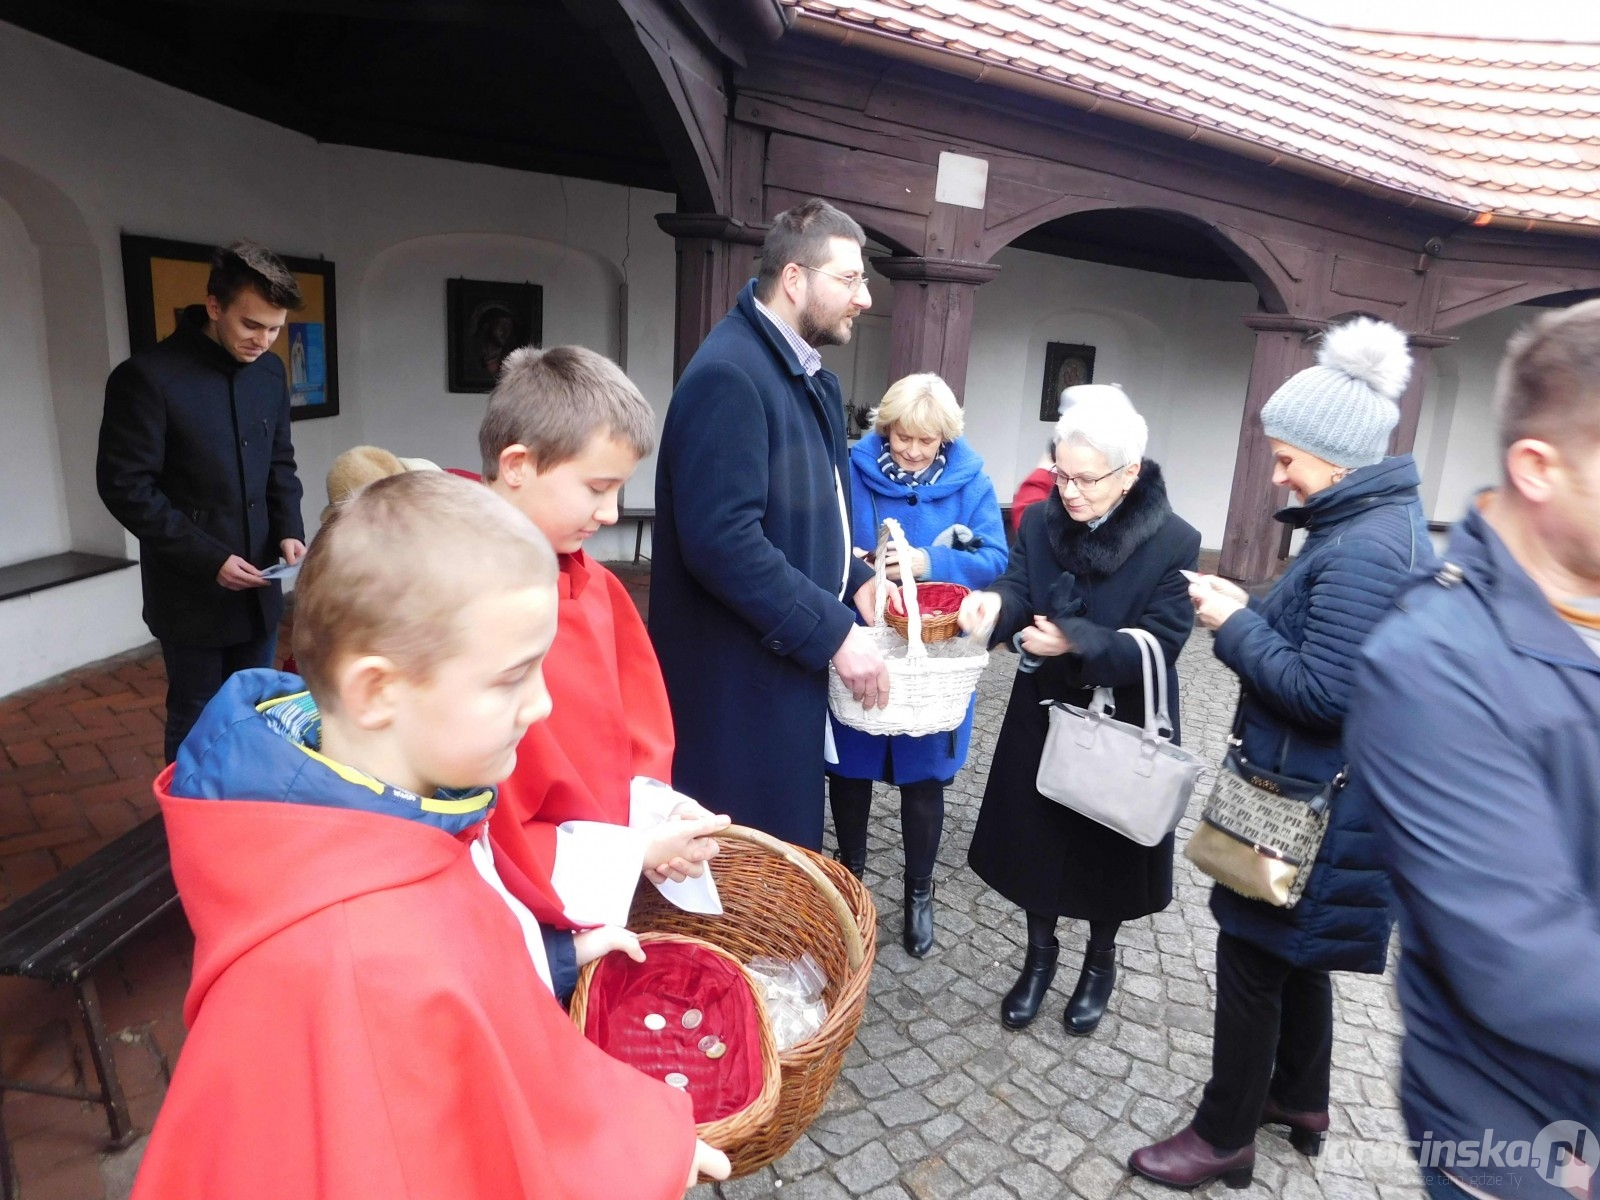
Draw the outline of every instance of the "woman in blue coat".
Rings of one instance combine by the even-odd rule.
[[[1411,365],[1404,335],[1391,325],[1362,318],[1328,332],[1315,365],[1291,378],[1269,400],[1260,417],[1275,457],[1274,484],[1289,487],[1302,504],[1278,512],[1277,519],[1306,530],[1306,540],[1288,571],[1262,599],[1252,599],[1228,581],[1208,575],[1190,586],[1199,621],[1216,632],[1215,653],[1241,680],[1237,733],[1245,759],[1267,770],[1307,781],[1330,782],[1345,769],[1341,740],[1359,650],[1408,579],[1434,562],[1418,497],[1419,474],[1411,456],[1384,457]],[[1276,907],[1215,886],[1210,905],[1219,925],[1213,1072],[1192,1123],[1173,1137],[1133,1153],[1131,1169],[1159,1182],[1190,1189],[1218,1177],[1237,1188],[1251,1181],[1258,1125],[1285,1125],[1296,1148],[1314,1156],[1327,1130],[1332,1034],[1331,970],[1382,973],[1390,929],[1390,895],[1364,800],[1355,788],[1335,792],[1329,821],[1305,894],[1293,908]]]
[[[1006,541],[998,501],[981,459],[962,438],[963,415],[949,386],[935,374],[905,376],[889,388],[872,417],[874,429],[851,449],[852,542],[859,554],[876,550],[880,521],[891,516],[900,523],[912,548],[910,570],[916,580],[956,583],[977,590],[989,586],[1007,567]],[[872,782],[881,780],[900,786],[905,872],[904,946],[915,958],[925,956],[933,945],[932,875],[942,830],[945,788],[966,760],[974,714],[975,696],[959,729],[920,737],[868,735],[830,718],[838,762],[827,775],[840,861],[860,877],[864,869]],[[886,574],[897,583],[906,567],[890,548]]]

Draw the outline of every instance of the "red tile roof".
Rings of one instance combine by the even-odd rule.
[[[1039,93],[1406,203],[1422,203],[1477,222],[1600,234],[1600,45],[1362,31],[1331,27],[1259,0],[784,0],[800,30],[904,56],[983,82]]]

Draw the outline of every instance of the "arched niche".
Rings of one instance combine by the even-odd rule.
[[[543,292],[542,346],[578,343],[619,361],[623,356],[622,274],[617,264],[595,253],[547,239],[505,233],[457,232],[412,238],[385,247],[365,266],[356,288],[355,402],[349,409],[357,422],[347,441],[368,441],[403,455],[427,457],[448,466],[475,466],[478,460],[476,433],[484,411],[485,395],[448,391],[446,280],[459,277],[541,285]]]
[[[95,486],[95,460],[104,384],[111,367],[101,257],[79,208],[53,183],[10,159],[0,157],[0,199],[14,211],[37,255],[38,293],[42,316],[44,377],[54,427],[69,545],[56,547],[119,556],[127,552],[127,538],[101,503]]]

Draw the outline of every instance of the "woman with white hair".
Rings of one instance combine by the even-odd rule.
[[[1020,977],[1001,1004],[1001,1024],[1016,1030],[1033,1021],[1054,977],[1059,951],[1055,927],[1062,916],[1089,922],[1087,953],[1063,1021],[1068,1033],[1087,1036],[1099,1025],[1114,985],[1119,924],[1166,908],[1172,897],[1173,837],[1147,848],[1039,794],[1035,781],[1048,729],[1047,700],[1087,707],[1097,685],[1114,689],[1116,719],[1142,725],[1144,702],[1141,649],[1125,628],[1136,627],[1155,635],[1165,657],[1175,739],[1179,724],[1175,662],[1192,629],[1194,616],[1182,570],[1196,567],[1201,535],[1171,511],[1159,466],[1145,458],[1147,424],[1119,388],[1088,384],[1074,389],[1056,429],[1054,493],[1026,512],[1007,571],[991,590],[968,596],[960,612],[963,629],[1017,649],[1021,657],[968,857],[978,875],[1027,914],[1027,950]]]
[[[935,581],[987,588],[1005,568],[1008,550],[999,505],[981,458],[963,439],[963,414],[949,386],[935,374],[916,374],[893,383],[871,416],[872,430],[851,449],[852,543],[863,552],[876,549],[880,521],[893,516],[901,525],[912,548],[910,564],[899,562],[891,547],[885,573],[897,583],[907,571],[918,581]],[[872,735],[832,722],[837,762],[829,767],[829,793],[838,844],[837,857],[860,877],[866,862],[868,821],[873,781],[899,785],[905,872],[904,947],[913,957],[924,957],[933,946],[933,870],[942,832],[945,787],[965,763],[975,709],[971,703],[959,728],[922,737]]]

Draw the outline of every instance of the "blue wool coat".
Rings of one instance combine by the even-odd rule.
[[[848,472],[843,407],[837,378],[825,369],[807,378],[792,348],[755,308],[753,281],[693,356],[676,387],[667,413],[658,460],[649,628],[668,691],[677,738],[673,784],[711,809],[800,845],[821,849],[828,664],[854,623],[856,610],[839,599],[848,557],[837,492]],[[846,599],[872,575],[865,563],[850,563]]]
[[[916,487],[889,479],[878,464],[887,442],[876,431],[862,438],[851,450],[852,539],[856,548],[875,550],[879,521],[891,516],[901,524],[911,545],[929,551],[931,580],[961,584],[977,591],[988,587],[1004,572],[1009,554],[998,502],[980,456],[961,438],[945,447],[946,465],[937,482]],[[870,735],[832,721],[839,762],[831,769],[843,776],[906,784],[931,779],[949,782],[964,764],[969,746],[976,696],[957,730],[922,737]],[[954,524],[966,525],[981,544],[971,551],[931,545],[936,537]]]
[[[1371,638],[1361,656],[1346,743],[1354,774],[1350,790],[1371,797],[1380,846],[1395,883],[1403,947],[1397,978],[1406,1028],[1401,1075],[1402,1108],[1413,1140],[1431,1131],[1436,1144],[1479,1139],[1491,1128],[1496,1143],[1531,1142],[1553,1121],[1576,1121],[1600,1129],[1600,658],[1560,616],[1475,508],[1453,532],[1446,557],[1462,571],[1458,581],[1425,582],[1402,596],[1402,610]],[[1497,1173],[1496,1195],[1565,1200],[1568,1194],[1528,1167]]]
[[[1308,536],[1294,563],[1268,594],[1228,619],[1216,632],[1215,654],[1240,677],[1243,753],[1253,764],[1297,778],[1327,782],[1346,766],[1341,740],[1358,654],[1371,631],[1395,606],[1397,593],[1412,577],[1436,565],[1417,493],[1420,477],[1412,457],[1404,454],[1358,470],[1297,508],[1281,510],[1276,519],[1307,528]],[[1210,904],[1222,930],[1301,968],[1379,973],[1384,967],[1391,920],[1391,891],[1375,844],[1368,802],[1361,792],[1347,787],[1337,794],[1308,888],[1296,907],[1284,910],[1215,886]]]

